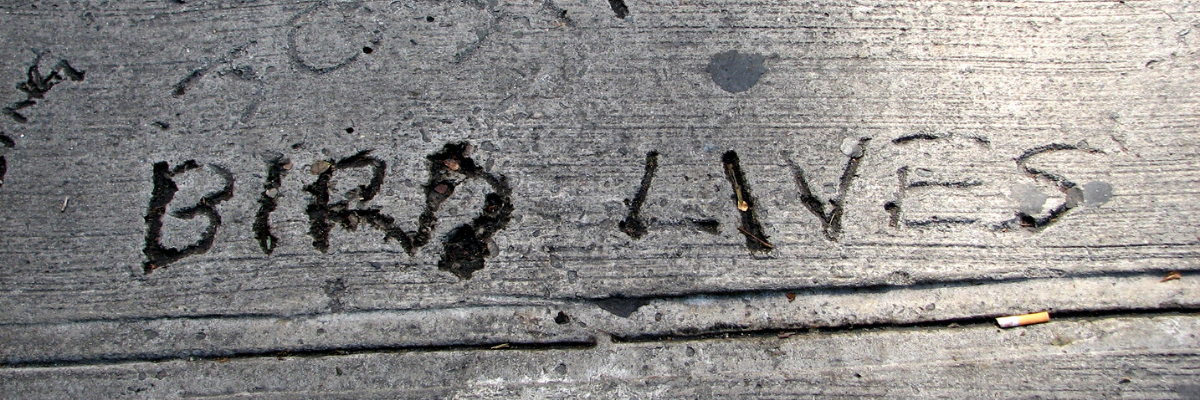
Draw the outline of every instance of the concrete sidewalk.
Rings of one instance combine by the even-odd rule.
[[[594,397],[657,398],[742,396],[1019,397],[1196,397],[1194,314],[1200,307],[1200,178],[1199,4],[1182,1],[1070,2],[909,2],[541,1],[162,1],[0,4],[0,101],[7,105],[0,121],[0,342],[4,391],[22,397],[209,396],[312,397]],[[990,318],[1047,310],[1056,319],[1045,326],[999,331]]]

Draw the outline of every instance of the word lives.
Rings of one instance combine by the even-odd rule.
[[[1015,160],[1020,173],[1035,180],[1049,183],[1064,195],[1064,201],[1044,213],[1041,209],[1047,197],[1031,187],[1019,186],[1014,189],[1014,197],[1020,198],[1022,205],[1013,218],[992,224],[992,229],[1002,232],[1017,228],[1025,228],[1038,231],[1056,223],[1071,210],[1085,204],[1094,205],[1106,202],[1111,196],[1111,186],[1103,182],[1091,182],[1082,186],[1059,174],[1031,166],[1029,161],[1039,156],[1057,152],[1077,152],[1097,154],[1102,152],[1082,145],[1050,144],[1026,150]],[[801,204],[812,214],[821,225],[826,240],[837,242],[842,234],[846,195],[858,173],[862,161],[866,155],[869,138],[846,139],[841,148],[848,158],[836,186],[837,195],[824,201],[815,194],[809,177],[801,167],[789,162]],[[737,231],[744,235],[746,246],[753,252],[768,252],[774,249],[758,216],[758,206],[735,151],[728,151],[720,158],[725,176],[732,188],[731,205],[735,206],[739,216]],[[903,220],[905,195],[910,191],[931,187],[962,189],[983,186],[979,180],[943,181],[918,179],[907,165],[894,171],[898,182],[898,189],[894,198],[883,203],[884,210],[890,215],[889,226],[895,228],[978,223],[978,219],[964,219],[937,217],[919,220]],[[617,226],[632,239],[639,239],[647,233],[650,223],[641,216],[641,211],[658,168],[660,153],[652,151],[646,155],[645,170],[640,186],[633,199],[628,201],[629,209],[627,216]],[[917,134],[900,137],[890,141],[887,145],[902,146],[916,142],[949,140],[949,136]],[[715,234],[718,230],[718,221],[706,219],[692,219],[691,223],[702,230]],[[984,146],[990,146],[988,139],[970,137],[972,141]],[[1019,193],[1023,189],[1028,193]]]

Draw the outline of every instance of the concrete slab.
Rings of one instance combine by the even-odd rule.
[[[603,346],[609,339],[646,343],[730,333],[909,327],[917,338],[927,328],[1040,310],[1071,318],[1195,311],[1200,298],[1200,225],[1198,44],[1200,5],[1185,1],[1088,2],[826,1],[786,4],[757,1],[277,1],[157,1],[0,4],[0,103],[0,277],[0,353],[12,376],[51,377],[46,366],[67,365],[85,375],[155,360],[194,369],[185,357],[252,359],[270,354],[360,352],[383,363],[405,363],[376,351],[514,346],[524,349]],[[962,370],[908,369],[886,380],[986,384]],[[429,388],[431,398],[451,394],[559,396],[518,385]],[[651,397],[656,385],[588,382],[565,397],[621,389],[631,397]],[[718,395],[744,369],[704,379],[714,391],[666,391],[666,397]],[[1131,352],[1129,364],[1167,366],[1160,353]],[[231,382],[226,393],[173,386],[172,395],[255,392]],[[55,391],[37,378],[15,389],[31,396]],[[374,385],[347,387],[344,396],[386,396]],[[1080,353],[1062,362],[1104,365],[1102,353]],[[1089,377],[1069,380],[1069,390],[1100,390]],[[110,383],[80,377],[77,395]],[[1161,281],[1172,270],[1182,279]]]
[[[1075,319],[1007,330],[983,324],[949,328],[891,329],[822,333],[803,333],[783,339],[774,336],[700,340],[621,343],[603,342],[591,348],[523,350],[483,349],[325,355],[175,360],[158,363],[140,362],[87,366],[0,369],[0,387],[8,394],[29,398],[98,397],[154,398],[174,397],[239,398],[722,398],[735,397],[768,398],[820,397],[919,398],[971,397],[976,398],[1048,397],[1059,398],[1195,398],[1200,319],[1193,315],[1097,319]]]

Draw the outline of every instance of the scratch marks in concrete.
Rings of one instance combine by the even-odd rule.
[[[543,8],[555,16],[563,26],[572,27],[576,27],[578,23],[568,16],[568,11],[558,6],[551,0],[546,0],[543,4]]]
[[[179,188],[173,178],[186,172],[201,168],[195,160],[189,160],[172,168],[167,162],[158,162],[153,165],[153,191],[145,219],[147,230],[143,252],[147,258],[143,265],[143,271],[147,274],[185,257],[206,252],[212,247],[218,229],[222,224],[221,218],[215,207],[222,202],[232,198],[234,189],[234,179],[232,173],[222,167],[210,164],[209,168],[223,179],[224,185],[222,189],[206,194],[195,204],[172,212],[171,216],[181,219],[192,219],[203,216],[208,219],[209,224],[196,242],[179,249],[162,245],[163,218],[167,213],[167,207],[172,201]]]
[[[253,228],[257,240],[264,253],[270,255],[279,244],[279,238],[271,233],[270,214],[276,210],[277,204],[277,199],[280,195],[280,190],[283,178],[291,168],[291,161],[282,154],[275,153],[267,156],[268,174],[263,186],[263,191],[258,201],[260,206],[257,212]]]
[[[461,279],[470,279],[473,273],[485,267],[484,258],[492,255],[490,241],[495,234],[506,227],[511,218],[513,208],[510,187],[505,177],[486,171],[469,156],[470,144],[463,142],[446,144],[441,151],[429,156],[429,180],[425,187],[425,209],[419,217],[417,231],[408,232],[397,226],[394,218],[383,213],[379,210],[354,207],[349,199],[330,203],[331,179],[336,171],[357,168],[370,168],[372,173],[370,183],[351,190],[344,196],[360,205],[374,198],[381,188],[386,170],[386,162],[371,156],[368,150],[338,161],[327,161],[328,167],[319,172],[318,180],[304,188],[313,198],[306,211],[311,221],[309,232],[313,239],[313,246],[323,252],[328,250],[330,232],[335,225],[347,230],[355,230],[360,224],[384,231],[386,240],[396,239],[410,255],[428,243],[437,223],[437,212],[453,194],[456,187],[470,179],[482,179],[493,189],[486,195],[483,210],[472,222],[461,225],[451,230],[446,238],[442,257],[437,268],[450,272]]]
[[[643,206],[645,202],[658,165],[658,152],[652,151],[646,155],[645,172],[640,184],[639,188],[633,199],[628,203],[629,207],[629,212],[626,218],[619,223],[619,228],[626,234],[635,239],[639,239],[647,233],[648,229],[647,223],[640,215]]]
[[[815,195],[809,182],[803,170],[793,162],[789,161],[793,172],[795,182],[799,190],[801,203],[815,216],[820,220],[825,237],[831,241],[838,241],[842,230],[842,220],[847,192],[854,179],[857,175],[857,171],[862,159],[866,156],[866,145],[870,138],[863,137],[844,150],[849,158],[840,179],[837,197],[829,200],[831,208],[829,212],[825,211],[824,202]]]
[[[295,15],[288,23],[290,29],[287,36],[287,54],[292,63],[299,70],[318,75],[332,72],[352,63],[367,52],[362,50],[379,44],[382,40],[381,29],[368,27],[369,22],[364,17],[374,12],[369,8],[356,3],[334,5],[326,2],[319,2]]]
[[[1071,210],[1082,205],[1097,206],[1105,203],[1111,199],[1113,187],[1109,184],[1101,181],[1094,181],[1081,186],[1062,175],[1030,164],[1033,158],[1051,153],[1069,151],[1087,154],[1104,154],[1100,150],[1081,145],[1054,143],[1027,150],[1016,159],[1018,168],[1036,181],[1048,182],[1064,194],[1065,198],[1062,203],[1052,208],[1043,216],[1029,211],[1041,212],[1040,207],[1031,207],[1030,200],[1022,203],[1026,206],[1017,212],[1014,219],[1000,223],[996,228],[1003,229],[1019,226],[1039,231],[1057,222]],[[1023,197],[1035,197],[1035,193],[1025,193]]]
[[[4,184],[4,180],[7,170],[7,162],[4,156],[0,154],[0,188],[2,188]],[[0,148],[11,148],[15,146],[15,142],[10,137],[3,133],[0,133]]]
[[[617,18],[623,19],[627,18],[631,14],[628,7],[624,0],[609,0],[610,6]]]
[[[740,222],[738,229],[746,238],[746,245],[753,252],[769,252],[775,247],[768,241],[769,237],[766,235],[758,216],[757,202],[752,194],[741,166],[739,157],[735,151],[731,150],[722,155],[722,162],[726,176],[733,188],[733,199],[739,212]]]
[[[3,113],[18,123],[27,123],[29,118],[17,112],[37,104],[34,99],[43,99],[46,93],[63,80],[80,81],[84,80],[85,71],[81,71],[72,67],[67,60],[60,60],[55,66],[50,73],[44,76],[39,72],[39,64],[45,53],[39,53],[27,71],[27,79],[17,85],[17,89],[27,94],[25,99],[14,103],[4,108]]]

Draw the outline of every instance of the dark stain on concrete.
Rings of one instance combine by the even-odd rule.
[[[750,53],[740,53],[734,50],[713,55],[706,69],[712,80],[722,89],[731,93],[737,93],[747,91],[758,83],[759,79],[767,70],[764,65],[765,58],[762,54]]]

